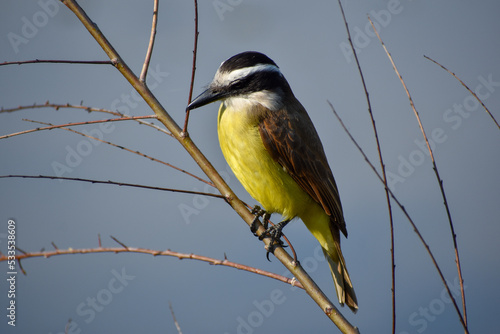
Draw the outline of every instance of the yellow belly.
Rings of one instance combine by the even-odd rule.
[[[284,219],[291,219],[297,216],[301,217],[306,215],[313,208],[313,210],[322,209],[292,178],[278,163],[273,160],[263,145],[256,121],[246,115],[245,111],[226,108],[223,103],[219,109],[218,124],[218,134],[221,149],[227,162],[240,182],[251,196],[260,203],[267,212],[272,213],[276,212],[282,215]]]

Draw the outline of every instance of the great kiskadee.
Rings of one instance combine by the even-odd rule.
[[[320,244],[330,267],[340,305],[347,304],[354,312],[358,309],[357,300],[340,247],[340,230],[347,238],[347,232],[337,186],[327,160],[322,144],[313,124],[306,111],[294,95],[287,81],[273,60],[259,52],[243,52],[228,59],[221,64],[208,88],[187,106],[188,111],[219,100],[222,101],[218,115],[218,134],[221,149],[225,158],[235,175],[252,197],[260,203],[267,213],[280,213],[284,221],[277,225],[281,228],[293,218],[299,217]]]

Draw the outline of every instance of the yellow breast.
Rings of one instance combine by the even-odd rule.
[[[285,220],[304,215],[306,211],[318,206],[312,199],[293,179],[278,163],[273,160],[263,145],[255,117],[250,117],[244,109],[237,110],[227,107],[223,103],[219,109],[218,122],[218,134],[221,149],[226,160],[236,176],[251,196],[256,200],[270,213],[279,212]]]

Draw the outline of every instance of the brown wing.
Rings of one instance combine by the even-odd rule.
[[[265,147],[271,155],[292,177],[313,199],[323,207],[326,213],[332,217],[332,220],[347,238],[347,233],[337,187],[332,173],[329,166],[319,137],[307,113],[301,104],[294,98],[292,103],[287,103],[292,109],[268,112],[259,125],[260,134]]]

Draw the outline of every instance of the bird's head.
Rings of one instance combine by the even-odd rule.
[[[291,92],[288,84],[275,62],[265,55],[261,53],[252,51],[248,51],[236,55],[222,62],[208,88],[191,102],[186,109],[191,110],[219,100],[229,104],[253,104],[258,103],[271,110],[276,110],[282,107],[285,94]]]

